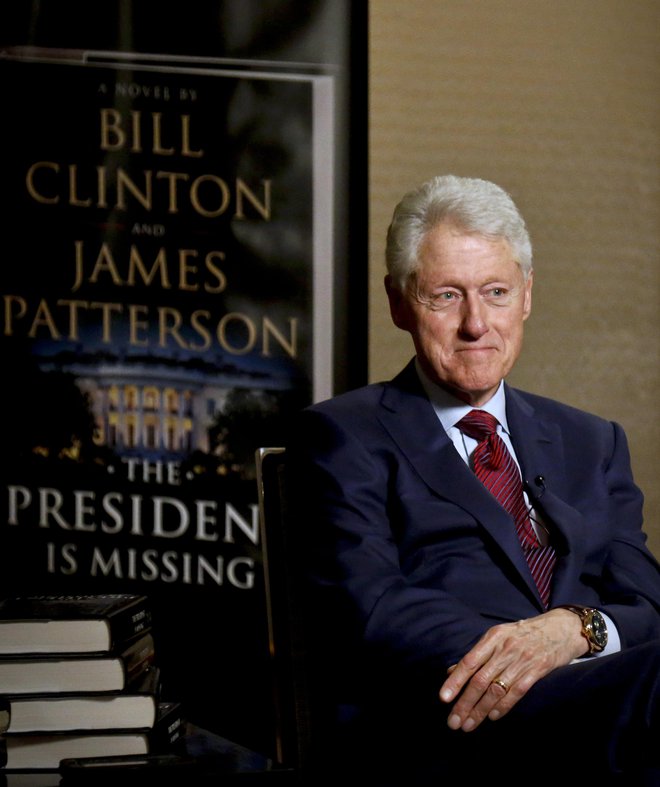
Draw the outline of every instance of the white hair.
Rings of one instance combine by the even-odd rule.
[[[523,218],[509,194],[497,185],[486,180],[445,175],[435,177],[405,195],[396,207],[387,233],[386,250],[387,269],[394,285],[403,291],[410,276],[417,270],[419,263],[419,248],[427,232],[443,221],[451,223],[467,232],[506,240],[526,280],[532,269],[532,250],[530,238]]]

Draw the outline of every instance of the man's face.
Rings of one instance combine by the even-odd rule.
[[[532,275],[526,281],[506,241],[467,233],[451,224],[441,223],[427,234],[420,248],[420,263],[417,273],[410,278],[405,293],[396,289],[388,278],[386,284],[393,321],[398,327],[411,333],[419,361],[426,375],[457,397],[475,406],[480,406],[490,399],[517,359],[522,346],[523,324],[531,312]]]

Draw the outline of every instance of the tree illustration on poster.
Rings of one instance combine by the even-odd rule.
[[[3,594],[141,592],[151,597],[164,694],[184,704],[190,721],[260,751],[269,748],[271,715],[254,463],[254,448],[283,442],[289,416],[302,406],[361,383],[366,372],[365,271],[348,265],[349,256],[366,261],[366,195],[364,95],[365,12],[345,1],[252,3],[236,0],[178,17],[151,3],[77,5],[75,18],[58,9],[3,7],[1,68],[5,111],[1,145],[4,227],[0,276],[3,309],[4,431],[1,466],[4,513],[0,526]]]

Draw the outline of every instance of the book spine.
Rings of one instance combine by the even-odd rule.
[[[185,735],[185,720],[182,711],[182,707],[180,703],[161,703],[159,707],[159,717],[152,730],[148,733],[150,750],[156,753],[166,751]]]
[[[147,669],[154,664],[155,658],[155,650],[152,636],[148,634],[137,642],[132,644],[121,656],[123,665],[125,678],[124,682],[126,688],[134,686],[137,680],[142,678]]]
[[[9,728],[11,720],[11,705],[9,701],[6,697],[0,697],[0,735],[4,734]]]
[[[111,649],[115,649],[124,643],[150,631],[152,624],[152,616],[150,607],[146,598],[142,597],[134,603],[118,610],[108,616],[107,621],[110,631]]]

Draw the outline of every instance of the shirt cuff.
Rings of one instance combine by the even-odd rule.
[[[600,652],[593,654],[596,657],[600,657],[621,651],[621,643],[618,631],[614,623],[611,618],[605,614],[600,612],[606,623],[608,636],[608,641],[606,647]]]

